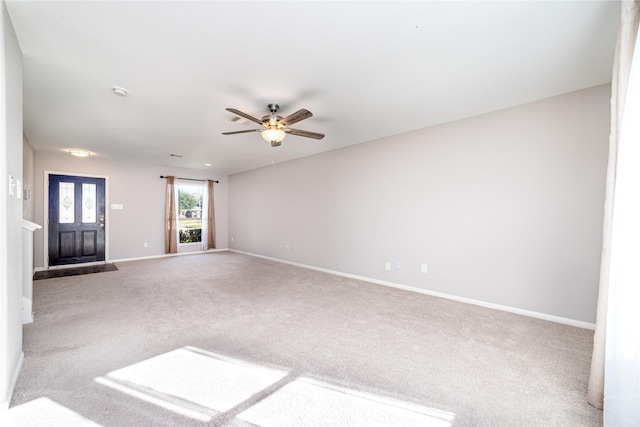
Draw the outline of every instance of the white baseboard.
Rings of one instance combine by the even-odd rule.
[[[183,256],[199,254],[211,253],[229,251],[228,247],[221,249],[211,249],[204,251],[197,251],[180,253],[166,254],[155,255],[140,257],[127,258],[111,260],[110,263],[144,260],[163,258],[179,256]]]
[[[25,353],[21,352],[16,368],[13,374],[7,395],[7,400],[0,403],[0,411],[8,410],[10,405],[15,387],[24,362],[24,354]]]
[[[493,309],[558,323],[591,330],[595,330],[595,324],[591,323],[567,318],[506,306],[444,293],[427,290],[386,281],[341,272],[275,258],[242,251],[234,249],[229,249],[229,251],[291,265],[353,279],[369,282],[375,284],[396,288],[428,295]]]
[[[211,249],[204,251],[197,251],[180,253],[170,254],[163,254],[138,257],[126,258],[109,260],[108,263],[123,262],[143,260],[162,258],[169,257],[189,255],[196,254],[200,254],[214,252],[221,252],[228,251],[228,248],[221,249]],[[91,263],[75,264],[64,266],[62,267],[71,268],[76,267],[93,265],[100,264],[105,264],[105,262],[99,262],[97,263]],[[40,271],[46,271],[45,267],[34,267],[34,273]],[[50,269],[54,269],[51,266]]]

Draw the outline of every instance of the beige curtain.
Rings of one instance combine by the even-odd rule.
[[[628,82],[638,30],[640,4],[639,0],[633,1],[622,1],[621,6],[621,17],[615,56],[612,81],[611,116],[611,127],[604,213],[602,252],[598,303],[594,344],[588,390],[588,402],[598,408],[603,408],[604,396],[605,366],[605,348],[607,313],[611,260],[612,224],[618,162],[619,138],[627,95]]]
[[[177,226],[176,194],[175,189],[176,184],[175,182],[176,178],[172,176],[167,177],[166,190],[165,213],[165,253],[177,253],[178,249],[177,240],[178,233]]]
[[[216,245],[215,238],[215,225],[214,202],[214,183],[211,179],[206,181],[207,189],[207,207],[206,222],[207,220],[206,229],[206,249],[215,249]]]

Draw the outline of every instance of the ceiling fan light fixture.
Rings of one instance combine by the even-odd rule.
[[[278,146],[286,136],[286,133],[282,130],[274,126],[270,126],[269,128],[261,132],[263,139],[267,141],[272,143],[272,146]],[[274,145],[275,142],[278,145]]]

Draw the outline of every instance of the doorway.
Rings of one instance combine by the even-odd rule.
[[[48,231],[47,235],[48,259],[48,266],[60,266],[105,261],[106,245],[105,238],[106,232],[105,178],[68,175],[48,174]]]

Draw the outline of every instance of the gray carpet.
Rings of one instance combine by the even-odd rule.
[[[556,426],[601,426],[603,415],[585,402],[593,332],[586,330],[344,278],[238,254],[223,252],[121,263],[117,272],[40,280],[34,286],[35,322],[24,328],[24,366],[15,391],[9,418],[17,425],[188,426],[321,425]]]

